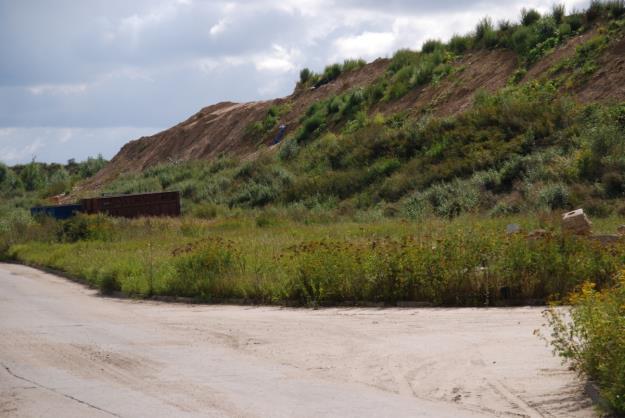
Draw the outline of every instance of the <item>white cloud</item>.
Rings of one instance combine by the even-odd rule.
[[[31,86],[27,87],[28,91],[33,95],[42,95],[46,94],[59,95],[73,95],[85,93],[88,87],[88,83],[79,83],[77,84],[44,84]]]
[[[389,32],[366,32],[355,36],[341,37],[334,41],[334,46],[336,50],[335,56],[340,58],[357,57],[372,59],[385,54],[392,48],[396,41],[396,34]]]
[[[216,24],[211,27],[209,31],[210,35],[215,36],[225,31],[226,27],[227,29],[228,21],[225,19],[221,19]]]
[[[41,139],[37,138],[32,142],[22,147],[11,146],[7,146],[0,148],[0,153],[3,162],[10,164],[23,163],[27,162],[36,157],[35,153],[43,147],[44,143]]]
[[[63,162],[71,158],[75,158],[79,160],[102,153],[105,158],[111,158],[116,151],[124,144],[130,140],[157,132],[158,128],[117,127],[113,128],[35,127],[28,128],[12,127],[0,129],[0,161],[10,165],[30,162],[33,157],[38,161],[52,161]]]
[[[42,159],[59,161],[102,152],[110,157],[118,146],[135,137],[132,130],[111,131],[118,126],[153,126],[164,129],[187,117],[202,107],[223,100],[248,101],[290,94],[296,81],[298,70],[305,67],[320,71],[328,64],[350,58],[374,59],[380,56],[389,56],[401,48],[418,48],[429,38],[449,39],[453,34],[471,32],[480,18],[488,14],[496,22],[504,17],[518,22],[521,7],[535,7],[543,11],[550,10],[553,0],[515,0],[508,2],[489,0],[452,1],[400,0],[381,2],[374,0],[182,0],[106,0],[93,2],[60,1],[39,3],[33,16],[31,1],[8,2],[0,21],[12,23],[0,26],[0,38],[13,40],[1,44],[4,59],[0,65],[0,158],[22,155],[24,144],[36,144],[36,131],[45,145],[36,151]],[[27,126],[69,126],[72,131],[53,130],[46,133]],[[586,7],[590,0],[563,0],[569,9]]]
[[[70,128],[65,128],[61,130],[60,130],[59,134],[58,143],[60,144],[64,144],[70,141],[74,136],[74,130]]]
[[[259,55],[253,58],[253,61],[256,69],[260,71],[283,72],[293,71],[296,67],[295,62],[296,58],[300,55],[300,51],[296,49],[287,49],[279,45],[273,44],[271,53]]]

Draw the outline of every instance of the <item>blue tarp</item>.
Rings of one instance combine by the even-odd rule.
[[[275,138],[273,143],[274,145],[280,143],[284,136],[286,131],[287,126],[285,125],[280,125],[278,134],[277,135]]]
[[[80,212],[82,210],[82,206],[79,204],[73,204],[69,205],[44,206],[34,207],[30,209],[32,217],[41,216],[49,216],[53,218],[61,220],[70,218],[70,217],[74,216],[76,212]]]

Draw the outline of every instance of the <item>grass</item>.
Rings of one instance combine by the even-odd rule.
[[[415,301],[448,306],[494,306],[546,300],[567,294],[590,276],[601,287],[609,284],[625,254],[625,245],[607,249],[582,239],[560,236],[551,219],[535,220],[525,217],[490,219],[473,215],[446,221],[436,218],[415,222],[399,220],[305,224],[287,220],[277,212],[266,211],[254,217],[249,213],[234,217],[221,217],[210,222],[189,218],[178,220],[115,220],[101,217],[81,216],[62,223],[33,224],[26,228],[28,238],[12,244],[7,252],[13,258],[26,263],[54,268],[83,279],[106,292],[116,288],[127,294],[142,297],[154,295],[184,296],[204,300],[238,299],[262,303],[294,303],[308,305],[345,303],[382,302],[392,305],[401,301]],[[524,235],[506,236],[505,224],[517,221],[527,230],[541,225],[554,230],[552,237],[541,241],[527,240]],[[606,220],[604,228],[613,228],[617,220]]]
[[[597,69],[602,51],[623,34],[625,8],[622,1],[594,2],[586,12],[567,15],[563,6],[554,6],[551,15],[525,9],[520,22],[481,20],[471,35],[455,35],[448,43],[429,39],[420,51],[400,50],[391,58],[387,71],[369,86],[344,90],[312,105],[282,143],[278,155],[262,151],[252,162],[224,156],[209,162],[196,161],[152,167],[139,174],[121,175],[103,191],[116,193],[173,190],[182,191],[184,219],[121,220],[83,215],[66,222],[30,219],[27,208],[93,174],[105,163],[102,158],[63,165],[29,164],[10,168],[0,165],[0,257],[62,270],[99,288],[104,293],[121,292],[135,297],[168,296],[190,297],[202,301],[232,301],[275,304],[319,305],[418,302],[439,306],[497,306],[558,301],[573,303],[570,323],[552,311],[553,348],[598,383],[613,410],[623,413],[623,284],[615,279],[625,260],[625,244],[603,247],[595,242],[559,234],[559,213],[581,206],[592,216],[596,232],[613,233],[625,214],[625,150],[622,133],[625,126],[625,103],[580,105],[565,94],[584,84]],[[479,92],[466,112],[448,118],[407,111],[392,114],[379,113],[385,106],[424,86],[434,85],[461,68],[461,55],[499,48],[515,51],[520,65],[509,86],[494,93]],[[597,34],[578,47],[573,56],[553,65],[545,79],[520,85],[530,66],[569,38],[594,28]],[[317,88],[365,65],[362,60],[347,60],[316,73],[303,69],[298,88]],[[257,143],[264,142],[291,109],[287,103],[269,108],[261,120],[247,126],[246,136]],[[505,226],[517,222],[526,232],[539,227],[550,231],[543,239],[529,240],[525,234],[505,235]]]

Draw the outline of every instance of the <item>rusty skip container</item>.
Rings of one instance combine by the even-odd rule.
[[[171,192],[165,192],[134,194],[110,196],[84,199],[81,202],[83,212],[90,214],[102,213],[110,216],[117,217],[135,218],[140,217],[177,217],[181,215],[180,197],[180,193],[176,191]]]

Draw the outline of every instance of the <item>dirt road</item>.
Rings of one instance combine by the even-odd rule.
[[[593,417],[592,407],[582,393],[581,383],[554,358],[545,344],[531,333],[542,324],[541,309],[322,309],[317,311],[271,307],[197,306],[103,298],[80,285],[26,267],[0,264],[0,417],[52,416],[137,417],[145,416],[308,417],[330,416],[343,417],[474,417],[478,416]]]

